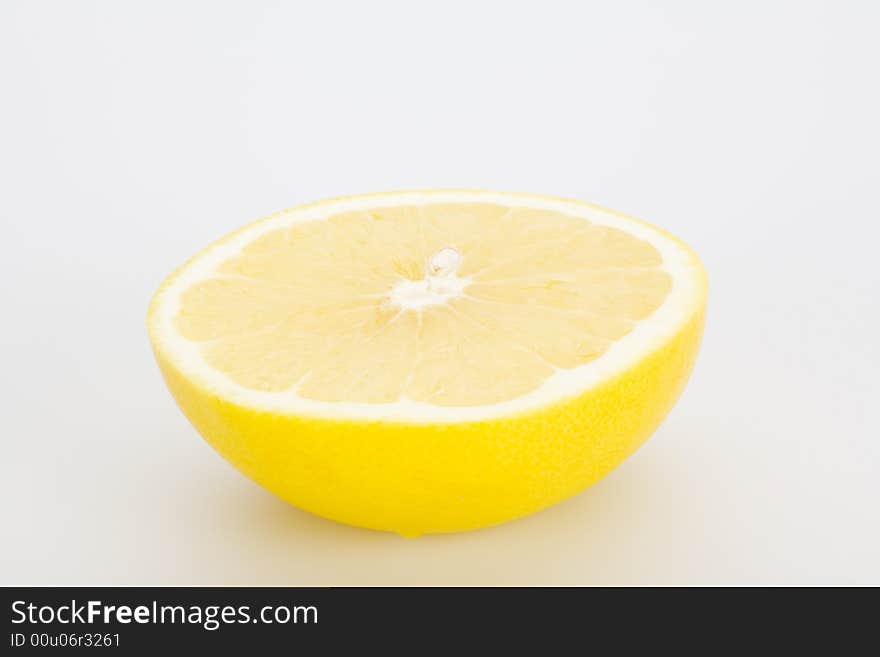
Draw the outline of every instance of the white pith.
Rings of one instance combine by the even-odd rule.
[[[434,254],[426,265],[424,278],[420,280],[403,279],[393,286],[389,296],[393,305],[404,310],[419,310],[428,306],[446,303],[451,299],[461,296],[470,281],[466,278],[459,278],[456,274],[462,257],[454,248],[446,247]]]
[[[184,375],[224,399],[256,409],[293,415],[429,423],[471,421],[506,416],[547,405],[578,394],[628,368],[671,338],[679,327],[693,316],[701,297],[700,265],[686,248],[648,225],[585,203],[536,196],[480,191],[438,191],[372,195],[329,201],[291,209],[257,222],[210,246],[176,273],[157,295],[151,320],[157,346]],[[471,202],[494,203],[511,207],[527,207],[565,213],[597,224],[619,228],[653,245],[663,257],[663,268],[672,277],[672,286],[662,305],[629,333],[612,344],[603,355],[579,367],[556,370],[540,387],[518,398],[481,406],[439,406],[407,399],[381,404],[319,401],[298,397],[294,391],[264,392],[243,387],[204,362],[198,343],[183,338],[175,329],[174,320],[178,312],[182,293],[196,282],[211,277],[218,266],[241,250],[244,246],[267,232],[299,222],[322,219],[343,212],[399,205]],[[420,281],[402,282],[391,291],[392,302],[407,308],[416,308],[444,301],[460,293],[469,281],[456,277],[454,269]]]

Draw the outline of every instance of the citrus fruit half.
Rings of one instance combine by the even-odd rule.
[[[163,282],[147,313],[149,333],[163,376],[183,412],[211,445],[245,474],[292,504],[337,521],[410,535],[471,529],[526,515],[576,493],[611,471],[653,432],[680,394],[697,354],[708,288],[698,257],[679,240],[647,224],[589,204],[541,196],[479,191],[428,191],[357,196],[300,206],[252,223],[205,248]]]

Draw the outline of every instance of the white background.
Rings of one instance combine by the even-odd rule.
[[[758,584],[880,583],[880,437],[878,373],[880,369],[880,129],[878,5],[872,2],[350,2],[4,2],[0,6],[0,207],[2,390],[0,478],[0,584]],[[164,276],[207,242],[254,218],[302,202],[351,193],[427,187],[459,187],[541,192],[593,201],[647,219],[683,237],[702,255],[711,277],[710,312],[701,359],[680,403],[650,442],[608,478],[579,496],[531,517],[484,531],[411,540],[331,523],[286,505],[240,475],[205,444],[177,410],[151,358],[144,322],[147,301]]]

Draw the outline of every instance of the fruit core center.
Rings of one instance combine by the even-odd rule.
[[[462,257],[456,250],[446,246],[427,260],[424,279],[418,280],[412,280],[406,279],[399,282],[392,288],[390,295],[392,303],[404,309],[418,309],[431,305],[442,304],[450,299],[461,295],[470,279],[457,277],[457,271],[461,263]]]

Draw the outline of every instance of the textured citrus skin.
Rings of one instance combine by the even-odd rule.
[[[699,349],[705,315],[707,286],[705,273],[694,254],[700,280],[700,294],[691,316],[668,338],[627,369],[577,395],[512,415],[475,421],[426,424],[413,422],[333,419],[253,409],[221,397],[197,380],[184,376],[158,340],[154,328],[155,297],[147,316],[155,356],[166,382],[182,411],[207,442],[244,474],[288,502],[320,516],[356,526],[396,532],[406,536],[468,530],[496,524],[530,514],[573,495],[604,477],[648,439],[678,399],[689,377]]]
[[[695,360],[702,331],[704,312],[700,309],[671,340],[630,369],[576,397],[520,415],[482,421],[433,425],[338,420],[291,416],[254,410],[221,399],[184,377],[158,349],[156,355],[166,381],[179,406],[203,437],[239,470],[286,501],[319,515],[353,525],[417,536],[423,533],[467,530],[507,521],[536,511],[575,494],[609,473],[653,433],[682,391]]]

